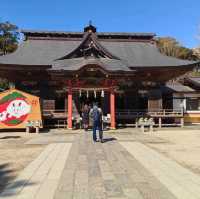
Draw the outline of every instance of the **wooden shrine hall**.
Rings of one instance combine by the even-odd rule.
[[[0,76],[7,79],[14,84],[16,88],[30,93],[40,97],[41,105],[43,112],[43,116],[44,124],[56,124],[65,120],[68,128],[72,128],[74,118],[81,117],[81,109],[84,104],[92,104],[97,101],[102,108],[104,116],[110,117],[110,128],[115,129],[117,124],[133,122],[135,118],[140,116],[139,113],[151,113],[155,115],[157,113],[181,113],[182,110],[175,111],[162,89],[169,80],[172,80],[190,71],[200,63],[189,61],[166,56],[160,53],[156,46],[155,38],[155,34],[149,33],[97,32],[97,28],[90,24],[89,26],[85,27],[83,32],[31,31],[33,30],[23,30],[25,40],[14,53],[0,57]]]

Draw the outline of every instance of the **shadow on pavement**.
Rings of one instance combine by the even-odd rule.
[[[0,139],[14,139],[21,138],[21,136],[3,136],[5,137],[1,137]]]
[[[118,140],[117,139],[112,137],[113,138],[105,138],[103,139],[103,143],[114,141]]]
[[[26,186],[30,186],[35,184],[37,183],[32,182],[28,182],[25,180],[16,180],[13,184],[12,182],[15,178],[14,174],[13,176],[14,171],[8,167],[10,167],[10,164],[6,163],[4,164],[0,164],[0,198],[11,196],[16,194],[15,190],[20,187]]]

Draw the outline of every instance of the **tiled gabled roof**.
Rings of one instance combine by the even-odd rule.
[[[124,41],[107,40],[98,40],[99,44],[109,53],[116,56],[120,61],[119,65],[122,66],[123,64],[125,72],[128,68],[130,69],[146,67],[173,67],[190,66],[194,66],[200,62],[188,61],[166,56],[160,53],[156,46],[150,42],[132,41],[128,40]],[[0,65],[11,65],[34,66],[55,66],[55,60],[56,60],[69,54],[75,50],[81,43],[81,40],[62,40],[48,39],[48,40],[39,38],[41,39],[32,39],[24,41],[14,53],[4,56],[0,56]],[[115,60],[111,60],[105,67],[109,65],[109,70],[118,70],[117,65]],[[70,61],[65,61],[66,65],[60,64],[59,67],[63,66],[65,70],[66,70],[72,66],[67,65]],[[73,62],[78,60],[70,60]],[[108,32],[103,34],[109,34]]]
[[[188,86],[182,84],[178,82],[173,82],[175,83],[168,83],[166,84],[164,89],[166,93],[167,92],[194,92],[195,90]]]

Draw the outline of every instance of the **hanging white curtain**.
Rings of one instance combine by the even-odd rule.
[[[95,89],[94,91],[94,96],[95,100],[97,96],[97,93]]]
[[[101,97],[104,97],[104,90],[102,90],[101,93]]]

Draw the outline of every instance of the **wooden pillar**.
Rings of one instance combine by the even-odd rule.
[[[67,125],[68,129],[72,129],[72,91],[71,87],[68,91],[68,110],[67,123],[68,127]]]
[[[113,88],[110,93],[110,107],[111,121],[111,129],[116,129],[115,113],[115,94]]]

